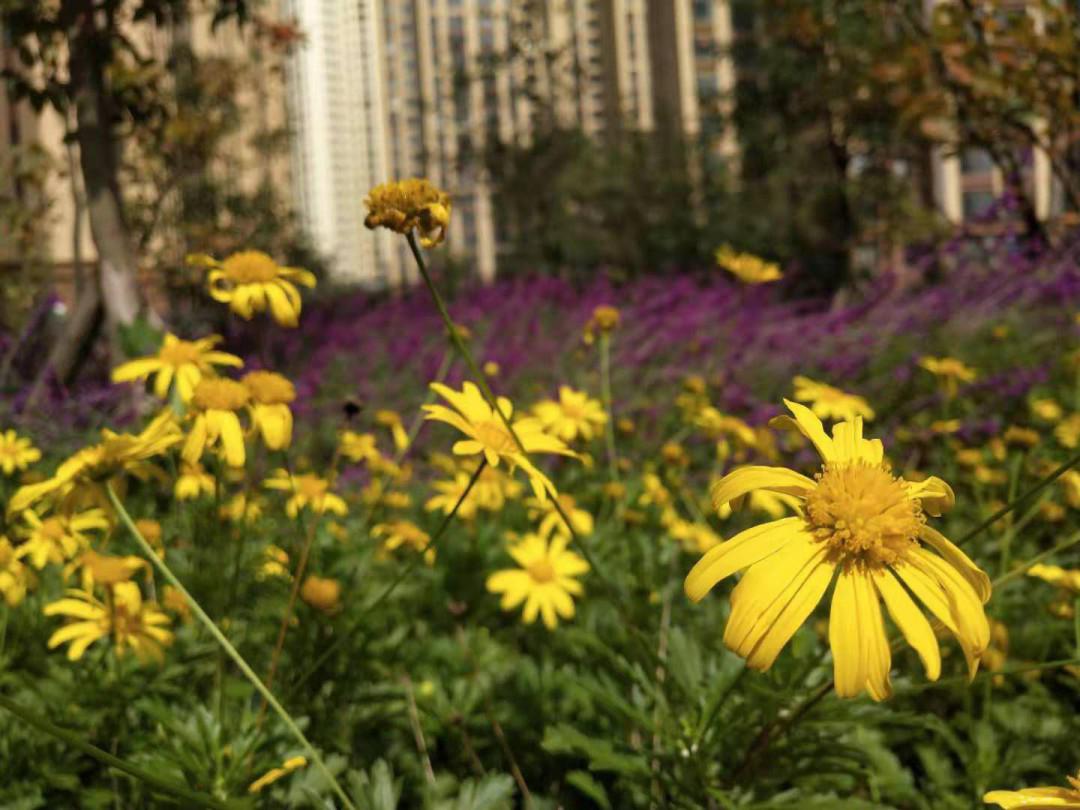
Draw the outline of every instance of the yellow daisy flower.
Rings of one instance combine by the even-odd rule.
[[[376,464],[382,460],[382,455],[377,446],[376,437],[371,433],[359,433],[352,431],[343,431],[339,437],[339,448],[342,455],[351,461],[361,463]]]
[[[271,450],[282,450],[291,444],[293,425],[293,417],[289,405],[295,400],[296,392],[293,383],[281,374],[269,371],[254,371],[244,375],[240,382],[251,392],[251,410],[253,423],[259,431],[267,448]]]
[[[248,250],[232,254],[221,262],[205,254],[188,256],[188,263],[209,268],[207,279],[209,294],[217,301],[228,304],[234,313],[246,320],[269,308],[276,322],[281,326],[293,328],[297,326],[302,304],[297,284],[312,288],[316,287],[316,279],[313,274],[303,269],[278,265],[270,256],[260,251]]]
[[[111,378],[114,383],[127,382],[154,377],[154,394],[161,399],[166,399],[173,384],[182,402],[189,403],[197,383],[205,376],[214,376],[214,366],[243,367],[243,361],[237,356],[213,349],[223,338],[215,335],[193,341],[182,340],[170,333],[165,336],[157,355],[135,359],[122,364],[113,369]]]
[[[42,519],[35,511],[27,510],[21,514],[29,527],[27,539],[14,551],[17,558],[29,557],[30,565],[39,570],[49,563],[62,564],[89,547],[90,539],[85,532],[94,531],[107,531],[110,526],[104,510],[93,508],[77,514],[69,515],[58,514]]]
[[[412,178],[378,185],[371,189],[364,202],[368,210],[364,223],[368,229],[383,227],[404,235],[415,230],[419,231],[421,245],[427,248],[434,247],[444,240],[449,226],[451,203],[448,195],[437,188],[427,179]]]
[[[1062,407],[1058,402],[1051,398],[1040,398],[1033,400],[1030,404],[1030,408],[1033,415],[1038,419],[1047,422],[1057,422],[1065,415]]]
[[[587,393],[575,390],[567,386],[560,386],[558,400],[544,400],[534,405],[533,412],[547,431],[565,442],[571,442],[579,438],[587,442],[599,433],[608,418],[600,401],[590,398]]]
[[[498,571],[487,577],[486,586],[488,591],[502,595],[500,605],[503,610],[509,611],[524,603],[522,618],[526,624],[532,624],[539,614],[548,629],[556,629],[559,617],[569,621],[575,614],[574,596],[582,596],[583,588],[578,579],[590,569],[588,563],[577,554],[566,549],[568,541],[565,537],[554,537],[549,541],[536,534],[525,535],[507,550],[520,567]]]
[[[1016,808],[1026,808],[1026,810],[1051,810],[1051,808],[1062,808],[1074,810],[1080,810],[1080,771],[1076,777],[1066,776],[1071,788],[1057,787],[1044,787],[1028,788],[1015,791],[996,790],[984,794],[983,801],[989,804],[996,804],[1005,810],[1012,810]]]
[[[30,439],[21,437],[13,430],[8,430],[0,433],[0,472],[8,476],[24,469],[41,459],[41,452],[32,443]]]
[[[224,518],[236,523],[256,523],[263,515],[263,502],[257,497],[239,493],[220,506],[219,515]]]
[[[783,278],[778,264],[767,261],[753,254],[736,252],[728,244],[716,249],[715,258],[719,266],[733,275],[746,284],[755,285],[775,281]]]
[[[489,465],[496,467],[501,459],[507,462],[511,470],[518,467],[524,470],[537,497],[542,500],[550,494],[557,495],[554,485],[529,459],[527,453],[551,453],[571,456],[575,455],[561,440],[546,433],[541,422],[534,418],[521,418],[512,423],[521,445],[515,439],[498,413],[488,404],[475,384],[466,381],[459,392],[439,383],[432,383],[431,388],[450,403],[452,408],[437,404],[422,405],[427,419],[445,422],[458,429],[469,438],[454,443],[453,452],[458,455],[483,455]],[[498,397],[496,405],[509,420],[513,413],[513,405],[504,397]]]
[[[198,464],[207,448],[220,444],[227,464],[233,467],[243,467],[246,460],[244,432],[237,414],[249,405],[251,398],[250,390],[243,383],[223,378],[208,378],[200,381],[196,387],[190,403],[193,422],[181,453],[183,460],[190,464]]]
[[[111,638],[118,656],[123,656],[129,648],[143,662],[150,660],[162,663],[164,659],[162,647],[172,644],[173,634],[167,628],[171,620],[152,602],[145,602],[137,585],[131,582],[122,582],[111,587],[111,597],[106,604],[89,592],[73,589],[67,592],[68,596],[44,606],[45,616],[62,616],[73,620],[52,634],[47,643],[49,650],[70,642],[67,654],[69,661],[79,660],[90,645],[103,638]]]
[[[302,585],[300,591],[300,597],[308,604],[320,611],[329,615],[337,612],[340,608],[341,584],[336,579],[318,577],[314,575],[308,575]]]
[[[621,313],[617,308],[607,305],[596,306],[591,317],[583,329],[583,341],[590,346],[595,340],[594,332],[598,332],[602,335],[610,335],[619,325],[621,318]]]
[[[934,375],[948,398],[952,399],[957,395],[959,382],[967,383],[974,381],[977,376],[976,371],[957,359],[949,357],[940,358],[925,356],[918,361],[918,365]]]
[[[264,482],[264,487],[289,493],[290,496],[286,503],[286,514],[292,518],[296,518],[301,510],[307,508],[319,514],[330,512],[339,516],[346,516],[348,509],[346,503],[340,496],[330,491],[330,482],[312,473],[290,475],[286,469],[277,469]]]
[[[959,640],[972,678],[991,635],[983,606],[991,594],[990,579],[958,547],[926,523],[925,514],[938,515],[953,505],[953,491],[936,476],[914,484],[892,475],[884,460],[882,442],[863,438],[861,417],[835,425],[830,438],[817,418],[806,406],[784,400],[795,418],[779,417],[774,424],[795,426],[817,449],[824,463],[815,480],[785,468],[752,466],[734,470],[718,482],[712,493],[717,508],[760,488],[798,497],[801,514],[750,528],[705,554],[684,581],[686,594],[699,602],[718,581],[748,568],[731,595],[731,612],[723,642],[757,670],[768,669],[789,639],[810,614],[836,576],[829,626],[836,691],[842,697],[854,697],[866,689],[875,701],[889,697],[891,655],[880,606],[882,598],[895,623],[920,656],[930,680],[939,678],[941,658],[935,634],[912,594]]]
[[[1061,421],[1054,429],[1054,436],[1061,445],[1067,449],[1076,449],[1080,444],[1080,413],[1074,413]]]
[[[815,415],[822,419],[830,419],[840,421],[849,421],[860,415],[866,422],[872,420],[876,414],[863,397],[845,392],[833,386],[813,380],[803,375],[797,375],[793,380],[795,400],[808,404]]]
[[[133,555],[116,556],[99,553],[89,548],[76,561],[81,570],[81,579],[83,590],[91,591],[95,585],[109,587],[129,580],[139,570],[149,570],[149,563],[141,558]]]
[[[203,496],[212,496],[215,492],[215,478],[208,473],[200,463],[191,463],[181,460],[180,471],[174,486],[174,495],[177,500],[193,500]]]
[[[677,517],[665,527],[669,536],[680,543],[685,551],[691,553],[704,553],[717,546],[722,542],[722,538],[718,535],[706,524],[688,521]]]
[[[9,607],[15,607],[21,603],[29,590],[33,587],[35,580],[32,570],[21,562],[16,556],[15,549],[7,537],[0,533],[0,595]]]
[[[485,466],[469,494],[458,509],[457,515],[466,521],[474,518],[479,510],[495,513],[500,512],[508,500],[516,500],[521,494],[523,488],[521,484],[497,468]],[[455,469],[451,479],[433,482],[432,487],[437,493],[426,502],[425,507],[427,511],[441,510],[445,514],[449,514],[467,488],[472,475],[468,470]]]
[[[431,539],[429,534],[408,520],[402,519],[378,524],[372,528],[371,536],[382,540],[382,549],[386,552],[391,552],[403,546],[407,546],[418,552],[423,553],[425,562],[429,565],[433,564],[436,554],[435,549],[429,547]]]
[[[40,482],[22,486],[13,494],[7,506],[8,515],[18,513],[46,498],[59,497],[72,503],[81,499],[108,502],[103,491],[102,482],[125,471],[139,475],[145,473],[147,460],[161,454],[181,441],[183,437],[170,410],[166,409],[156,417],[138,434],[120,434],[104,429],[100,443],[82,449],[61,463],[52,477]]]

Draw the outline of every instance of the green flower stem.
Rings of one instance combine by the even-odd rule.
[[[31,712],[6,696],[0,695],[0,706],[30,726],[47,735],[55,738],[77,750],[97,760],[107,767],[116,769],[144,783],[156,791],[182,800],[190,805],[218,810],[228,810],[229,804],[207,794],[197,792],[159,777],[119,758],[85,741],[82,736],[75,732],[56,725],[46,719]]]
[[[345,808],[355,810],[355,807],[321,757],[290,715],[274,696],[200,605],[191,595],[165,562],[153,549],[142,535],[110,484],[106,482],[106,490],[114,508],[144,554],[154,565],[165,579],[180,592],[197,617],[262,697],[275,711],[289,730],[301,744],[312,761],[327,780]]]
[[[610,334],[605,330],[600,330],[599,345],[601,380],[601,393],[604,408],[607,414],[607,418],[605,426],[605,438],[611,479],[616,482],[620,481],[618,469],[618,460],[615,441],[613,403],[611,384],[610,365]]]
[[[480,369],[450,316],[444,300],[433,282],[414,234],[411,230],[406,236],[407,241],[423,280],[444,323],[455,347],[473,376],[487,403],[501,419],[523,455],[527,453],[524,446],[512,424],[508,415],[500,408],[484,374]],[[562,519],[574,542],[600,580],[610,588],[618,592],[614,584],[596,563],[589,547],[573,528],[564,508],[557,498],[551,498],[554,507]]]
[[[1080,463],[1080,453],[1061,465],[1035,485],[1007,504],[961,537],[956,544],[961,546],[984,530],[1015,510],[1018,506],[1037,494],[1075,466]]]
[[[1032,567],[1043,560],[1071,547],[1080,542],[1080,532],[1074,532],[1069,538],[1050,549],[1035,556],[992,581],[992,587],[996,588],[1005,583],[1023,575]]]
[[[390,584],[367,606],[362,609],[351,627],[332,642],[290,688],[294,690],[298,688],[344,643],[351,640],[356,631],[361,627],[361,619],[383,603],[396,589],[400,584],[412,574],[423,558],[423,553],[417,553]],[[427,548],[436,549],[438,543],[463,503],[474,487],[486,465],[486,460],[482,458],[464,490],[450,511],[446,515],[428,544]]]

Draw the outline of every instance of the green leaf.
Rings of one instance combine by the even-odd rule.
[[[610,810],[611,806],[605,789],[590,773],[580,770],[576,770],[566,774],[566,781],[590,798],[599,806],[605,810]]]

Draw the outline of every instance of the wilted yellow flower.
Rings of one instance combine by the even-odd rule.
[[[445,238],[450,221],[451,203],[448,195],[437,188],[427,179],[412,178],[378,185],[371,190],[364,202],[368,210],[364,223],[368,229],[383,227],[404,235],[411,233],[415,229],[420,233],[420,244],[427,248],[438,246]]]
[[[61,463],[52,477],[43,481],[20,487],[12,496],[7,506],[8,515],[18,513],[45,498],[58,497],[74,502],[81,499],[107,501],[103,491],[103,482],[125,471],[139,475],[146,472],[145,461],[164,452],[184,439],[170,410],[165,410],[151,421],[140,434],[118,434],[106,429],[102,430],[100,443],[82,449]]]
[[[399,452],[404,450],[408,447],[410,440],[408,434],[404,428],[400,415],[395,411],[387,409],[380,409],[375,412],[374,417],[375,422],[380,425],[388,428],[391,432],[395,447]]]
[[[308,575],[302,585],[300,591],[301,598],[308,604],[326,614],[336,613],[340,609],[341,587],[340,582],[334,579]]]
[[[986,793],[982,799],[985,803],[998,805],[1005,810],[1013,810],[1017,808],[1027,808],[1027,810],[1050,810],[1050,808],[1062,808],[1066,810],[1080,810],[1080,771],[1076,777],[1066,776],[1071,788],[1053,787],[1041,787],[1021,789],[1016,791],[997,790]]]
[[[542,424],[545,430],[565,442],[571,442],[579,438],[589,441],[598,434],[607,420],[607,416],[601,403],[582,391],[577,391],[567,386],[560,386],[558,400],[545,400],[538,403],[533,407],[533,411]]]
[[[1041,398],[1032,401],[1030,405],[1031,411],[1036,418],[1046,422],[1056,422],[1062,418],[1064,414],[1062,407],[1053,398]]]
[[[620,312],[617,308],[607,305],[600,305],[595,308],[590,319],[585,326],[583,332],[583,340],[589,346],[595,341],[595,331],[604,335],[608,335],[619,325],[621,318]]]
[[[1073,413],[1058,424],[1054,429],[1054,435],[1058,442],[1064,447],[1068,449],[1076,449],[1080,443],[1080,413]]]
[[[794,400],[808,404],[813,413],[822,419],[830,419],[840,421],[853,419],[859,415],[866,421],[872,420],[876,414],[863,397],[845,392],[833,386],[813,380],[803,375],[798,375],[793,378]]]
[[[290,773],[307,765],[306,757],[298,756],[286,760],[281,767],[277,767],[272,769],[252,783],[248,789],[248,793],[260,793],[262,789],[279,780]]]
[[[401,519],[378,524],[372,528],[371,536],[382,540],[382,550],[389,552],[404,546],[408,547],[419,553],[423,553],[425,562],[429,565],[433,564],[435,557],[435,549],[430,548],[431,536],[409,520]]]
[[[768,262],[761,258],[752,254],[736,252],[728,245],[724,245],[716,250],[715,256],[718,266],[731,273],[744,283],[753,285],[771,282],[783,278],[779,267],[776,263]]]
[[[21,603],[25,597],[27,592],[35,582],[33,572],[16,557],[15,550],[7,537],[0,533],[0,595],[9,607],[14,607]]]
[[[889,697],[891,656],[879,602],[882,598],[899,629],[920,656],[931,681],[940,675],[940,653],[934,631],[910,594],[914,594],[960,641],[972,677],[989,640],[989,626],[982,606],[990,596],[990,579],[958,547],[926,524],[925,514],[937,515],[953,505],[953,490],[933,476],[915,484],[893,476],[885,464],[881,441],[863,439],[861,417],[835,425],[831,439],[813,412],[798,403],[785,401],[795,418],[778,417],[775,424],[795,426],[817,449],[824,462],[816,480],[784,468],[752,466],[733,470],[713,487],[713,501],[717,508],[758,489],[796,496],[803,505],[799,515],[748,529],[707,553],[686,577],[685,590],[692,601],[700,601],[716,583],[738,571],[748,568],[730,596],[732,611],[724,632],[724,643],[759,671],[770,667],[784,645],[807,618],[837,573],[829,626],[836,690],[841,697],[854,697],[866,689],[875,701]]]
[[[317,513],[330,512],[339,516],[346,516],[348,509],[346,503],[341,497],[330,490],[330,481],[311,473],[304,473],[291,476],[286,469],[277,469],[264,482],[264,487],[289,493],[290,497],[286,503],[286,515],[295,519],[301,510],[307,508]]]
[[[223,378],[202,379],[196,387],[191,400],[191,415],[194,421],[186,440],[182,452],[183,460],[190,464],[198,463],[207,448],[220,444],[227,464],[233,467],[243,467],[246,460],[244,433],[238,414],[249,405],[251,398],[250,390],[243,383]]]
[[[958,391],[958,384],[962,382],[966,383],[974,381],[977,377],[975,370],[965,365],[962,361],[950,357],[938,358],[930,356],[923,356],[918,362],[919,366],[933,374],[937,378],[940,385],[948,398],[954,398]]]
[[[35,511],[27,510],[21,514],[28,525],[29,531],[27,538],[15,551],[16,558],[29,557],[30,565],[39,570],[49,563],[62,564],[89,547],[91,538],[85,533],[92,531],[107,531],[110,525],[104,511],[96,507],[73,515],[58,514],[42,519]]]
[[[157,397],[166,399],[174,383],[177,393],[183,403],[189,402],[197,384],[204,376],[215,376],[214,366],[243,367],[243,362],[239,357],[213,348],[223,339],[215,335],[193,341],[183,340],[170,333],[165,335],[164,340],[157,354],[128,361],[114,368],[110,377],[114,383],[127,382],[154,377],[154,392]]]
[[[221,262],[205,254],[188,255],[187,263],[208,268],[207,280],[209,294],[217,301],[228,304],[234,313],[246,320],[269,308],[278,325],[292,328],[297,326],[302,304],[297,284],[312,288],[316,285],[315,276],[306,270],[278,265],[270,256],[260,251],[248,250],[231,254]]]
[[[117,655],[122,657],[129,648],[143,663],[151,659],[161,664],[164,659],[162,647],[172,644],[173,634],[168,630],[169,618],[152,602],[145,602],[137,585],[131,582],[121,582],[112,587],[108,604],[99,600],[90,592],[72,589],[67,591],[68,596],[44,606],[45,616],[63,616],[74,620],[53,633],[47,644],[49,650],[70,642],[67,655],[69,660],[79,660],[91,644],[103,638],[110,638],[113,642]]]
[[[528,517],[532,520],[539,520],[538,534],[545,538],[553,536],[571,538],[571,533],[556,508],[552,499],[541,501],[532,497],[525,502],[528,512]],[[573,532],[580,537],[590,535],[594,529],[594,517],[587,511],[578,507],[576,500],[570,495],[563,493],[558,496],[558,502],[569,519]]]
[[[251,397],[251,410],[253,423],[260,433],[267,448],[271,450],[281,450],[291,445],[293,418],[289,405],[295,400],[296,392],[293,383],[282,375],[274,372],[261,370],[248,373],[241,379],[241,383],[249,390]]]
[[[215,478],[207,472],[200,463],[189,463],[181,460],[179,475],[174,486],[174,495],[177,500],[193,500],[203,495],[212,496],[215,492]]]
[[[489,592],[502,594],[500,605],[503,610],[512,610],[524,602],[522,619],[529,625],[540,615],[546,627],[554,630],[560,617],[567,621],[575,615],[573,596],[580,596],[584,590],[578,579],[590,569],[588,563],[577,554],[566,549],[568,541],[565,537],[552,537],[550,541],[530,532],[507,549],[520,568],[499,570],[489,576],[485,585]]]
[[[554,485],[529,459],[527,453],[550,453],[573,456],[573,452],[559,439],[546,433],[538,419],[528,417],[515,420],[512,424],[520,446],[496,411],[488,404],[475,384],[466,381],[460,392],[438,383],[432,383],[431,388],[450,403],[452,408],[436,404],[422,405],[427,419],[445,422],[458,429],[469,438],[454,443],[453,452],[458,455],[483,455],[489,465],[496,468],[501,460],[507,461],[511,471],[518,466],[525,472],[537,497],[544,500],[549,494],[557,495]],[[513,416],[513,405],[504,397],[498,397],[497,406],[508,420]]]
[[[0,433],[0,472],[10,477],[14,472],[22,470],[41,459],[41,451],[34,447],[30,439],[21,437],[13,430],[8,430]]]

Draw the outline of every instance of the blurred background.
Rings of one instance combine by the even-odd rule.
[[[140,349],[140,327],[182,320],[202,279],[183,263],[185,255],[257,248],[318,273],[327,285],[357,287],[372,294],[401,292],[417,280],[402,240],[363,227],[366,190],[389,179],[421,175],[450,192],[454,207],[447,248],[436,260],[450,290],[514,277],[548,275],[574,282],[713,270],[713,251],[725,242],[787,268],[787,296],[826,296],[888,276],[901,288],[941,276],[940,246],[979,245],[1008,233],[1021,254],[1060,244],[1078,219],[1080,15],[1077,4],[1050,0],[865,0],[264,0],[1,0],[0,11],[0,216],[0,388],[68,386],[79,378],[100,334],[112,335],[114,356]]]

